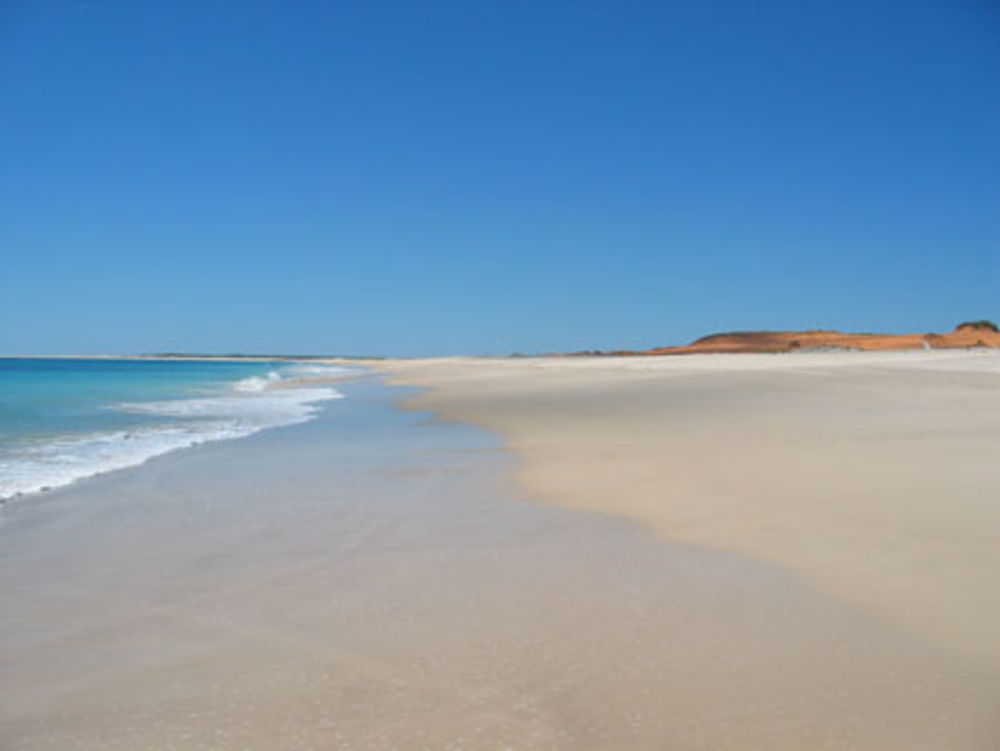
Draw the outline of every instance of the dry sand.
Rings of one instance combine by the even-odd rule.
[[[831,595],[861,605],[876,616],[960,659],[1000,669],[1000,355],[994,352],[808,353],[792,355],[710,355],[679,358],[605,358],[447,359],[382,363],[395,382],[432,387],[408,405],[499,431],[521,461],[519,476],[532,497],[576,508],[613,514],[642,522],[673,543],[735,552],[785,567]]]

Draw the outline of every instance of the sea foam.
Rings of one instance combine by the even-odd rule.
[[[263,377],[259,376],[249,377],[236,382],[234,385],[235,390],[243,392],[257,392],[262,391],[272,384],[282,379],[281,374],[276,371],[272,371]]]
[[[285,378],[333,379],[352,376],[358,372],[350,369],[308,365],[287,367],[284,375],[277,371],[236,381],[226,390],[190,398],[118,403],[109,408],[124,413],[149,416],[151,422],[128,430],[112,430],[81,435],[45,438],[24,444],[0,456],[0,500],[63,486],[87,477],[137,465],[165,453],[207,442],[245,437],[266,429],[296,424],[312,419],[318,412],[320,403],[343,397],[340,392],[329,386],[308,385],[274,388]]]

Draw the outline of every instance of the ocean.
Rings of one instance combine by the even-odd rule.
[[[35,359],[0,359],[0,501],[62,486],[90,476],[139,464],[155,456],[201,443],[243,437],[266,429],[303,422],[315,416],[322,403],[343,396],[326,381],[354,375],[358,370],[321,364],[274,361],[209,361],[39,358]]]

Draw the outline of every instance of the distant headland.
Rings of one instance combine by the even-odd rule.
[[[726,353],[775,353],[818,350],[847,350],[880,351],[934,349],[987,348],[1000,348],[1000,329],[993,321],[979,320],[961,323],[952,332],[916,334],[850,333],[830,330],[784,331],[744,331],[712,334],[701,338],[687,345],[658,347],[647,350],[600,351],[582,352],[577,354],[608,355],[672,355]]]

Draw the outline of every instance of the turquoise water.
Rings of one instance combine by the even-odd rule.
[[[0,500],[67,484],[91,475],[138,464],[154,456],[207,441],[242,437],[264,429],[310,420],[322,402],[341,395],[326,383],[318,384],[314,378],[334,378],[352,374],[347,368],[306,363],[81,359],[0,359]]]

